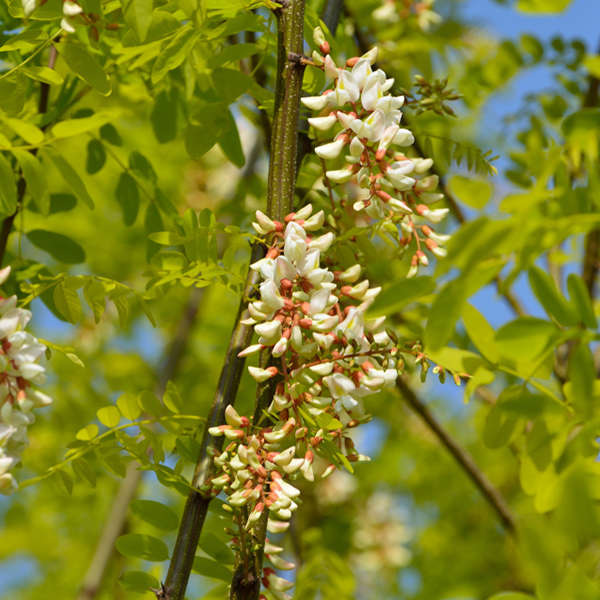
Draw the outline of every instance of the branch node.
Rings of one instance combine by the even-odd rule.
[[[172,596],[172,588],[167,587],[162,583],[160,589],[149,588],[155,595],[158,600],[171,600]]]

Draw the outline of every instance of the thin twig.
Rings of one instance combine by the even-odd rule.
[[[399,377],[397,381],[397,387],[407,402],[428,425],[433,432],[455,458],[459,464],[465,471],[479,489],[484,497],[490,504],[496,512],[501,523],[508,533],[514,535],[516,531],[516,521],[506,501],[500,492],[479,467],[470,453],[458,443],[434,416],[428,408],[421,401],[403,378]]]

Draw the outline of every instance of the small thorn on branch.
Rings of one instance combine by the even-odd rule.
[[[166,587],[162,582],[160,589],[149,588],[155,595],[158,600],[171,600],[172,596],[172,589]]]

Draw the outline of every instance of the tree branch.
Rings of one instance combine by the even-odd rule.
[[[286,4],[276,11],[278,34],[277,68],[274,117],[272,131],[267,200],[267,213],[270,218],[282,222],[287,214],[292,212],[297,173],[300,98],[304,68],[298,59],[302,56],[304,48],[304,0],[287,0]],[[234,573],[232,579],[230,599],[235,600],[258,600],[260,593],[260,585],[269,510],[264,510],[259,521],[254,528],[255,550],[245,557],[237,553]],[[272,378],[257,385],[253,426],[258,426],[274,395],[277,378]],[[273,359],[267,349],[261,356],[261,365],[265,366]]]
[[[585,251],[582,272],[582,276],[592,300],[595,298],[595,283],[600,265],[600,230],[596,229],[588,234],[585,241]],[[592,108],[597,106],[599,101],[600,79],[590,74],[589,81],[588,90],[582,105],[583,108]],[[600,55],[600,45],[596,54]]]
[[[496,512],[503,527],[513,536],[516,532],[516,522],[505,499],[500,492],[481,470],[470,453],[457,442],[421,401],[403,378],[399,377],[397,381],[397,387],[409,405],[427,424],[433,432],[454,457],[479,489],[482,494]]]
[[[205,427],[198,460],[192,482],[196,490],[190,491],[183,513],[164,588],[164,600],[183,600],[191,572],[196,550],[211,497],[203,494],[200,490],[211,478],[213,470],[213,459],[210,453],[214,449],[220,449],[223,438],[215,438],[208,433],[209,428],[223,423],[226,406],[234,403],[246,359],[238,357],[238,353],[250,342],[253,332],[252,328],[241,324],[249,299],[253,294],[258,281],[258,275],[254,270],[249,270],[223,366],[209,415]],[[258,260],[263,256],[262,246],[254,245],[252,251],[251,262]]]
[[[92,559],[83,580],[77,600],[94,600],[101,590],[104,576],[111,558],[115,551],[115,541],[123,532],[127,523],[129,503],[135,498],[138,485],[142,475],[142,471],[138,470],[136,462],[132,462],[127,465],[127,472],[125,477],[122,481],[109,511],[110,518],[106,519],[106,524],[101,534]],[[193,324],[200,308],[201,301],[204,296],[204,290],[194,288],[191,292],[171,344],[170,350],[155,389],[157,395],[162,398],[167,384],[174,376],[193,329]]]
[[[0,232],[0,269],[2,265],[7,245],[9,236],[11,232],[13,223],[17,215],[26,191],[26,183],[21,171],[17,188],[17,208],[14,214],[7,216],[4,220]],[[40,95],[38,107],[38,113],[43,114],[47,112],[50,87],[49,83],[41,83],[40,90]],[[53,69],[57,58],[57,51],[54,45],[51,45],[49,50],[48,63],[48,68]],[[36,148],[29,151],[35,156],[38,153]],[[41,127],[42,131],[46,129],[49,124],[44,125],[46,126]]]

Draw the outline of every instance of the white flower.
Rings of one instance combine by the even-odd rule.
[[[394,138],[392,143],[395,145],[403,146],[403,147],[412,145],[415,140],[413,134],[409,130],[405,129],[399,129],[396,134]]]
[[[327,252],[335,240],[335,235],[331,232],[326,233],[318,238],[313,239],[310,243],[310,249],[318,248],[322,252]]]
[[[369,111],[374,110],[378,101],[383,97],[381,89],[381,84],[377,73],[373,73],[367,77],[361,97],[361,102],[364,108]]]
[[[353,175],[352,169],[343,169],[341,170],[327,171],[326,175],[328,179],[336,183],[345,183],[351,179]],[[355,140],[358,138],[354,138]]]
[[[430,230],[427,237],[428,237],[434,241],[438,246],[442,246],[446,244],[451,238],[453,236],[441,234],[436,234],[435,232],[431,231]]]
[[[340,373],[336,373],[330,376],[324,377],[323,381],[327,386],[330,392],[332,398],[337,399],[350,393],[355,391],[356,387],[351,379]]]
[[[342,106],[348,102],[356,102],[360,96],[360,91],[359,86],[355,78],[350,72],[344,70],[339,72],[339,76],[337,85],[334,94],[338,106]]]
[[[65,0],[63,3],[63,14],[67,17],[73,17],[78,15],[82,13],[83,11],[82,7],[75,3],[69,0]]]
[[[328,100],[326,95],[319,95],[321,96],[309,97],[305,97],[301,98],[301,102],[309,109],[319,111],[323,109],[327,104]]]
[[[344,139],[339,139],[335,141],[315,148],[315,153],[320,157],[326,159],[334,159],[338,157],[341,152],[343,148],[345,143]]]
[[[266,369],[262,369],[257,367],[248,367],[248,370],[251,376],[258,382],[263,382],[275,376],[276,374],[275,368],[271,371]]]
[[[352,74],[355,81],[359,88],[359,90],[363,90],[368,79],[372,72],[371,67],[371,61],[367,58],[363,57],[356,63],[352,69]],[[368,109],[363,102],[363,107]]]
[[[427,219],[433,223],[438,223],[442,221],[446,216],[450,210],[447,208],[442,209],[436,209],[432,210],[428,209],[422,209],[417,211],[419,215]]]
[[[324,68],[326,76],[335,79],[340,76],[340,72],[330,55],[327,55],[324,60]]]
[[[60,25],[63,30],[68,33],[72,33],[76,32],[74,27],[71,23],[71,19],[64,17],[61,21]]]
[[[0,285],[1,285],[6,282],[11,272],[11,267],[9,266],[5,268],[0,270]]]
[[[309,124],[315,128],[322,131],[326,131],[330,129],[338,120],[335,115],[331,115],[324,117],[316,117],[308,119]]]
[[[29,17],[37,7],[37,0],[22,0],[22,5],[25,17]]]

